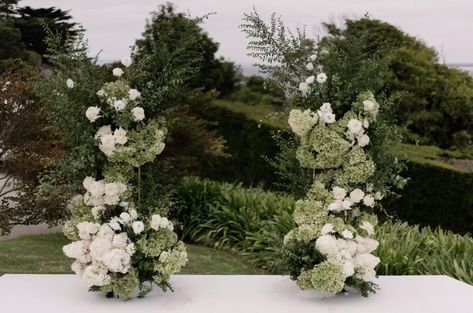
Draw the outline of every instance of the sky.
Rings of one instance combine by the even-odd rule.
[[[305,27],[309,37],[315,38],[323,33],[321,22],[334,21],[341,24],[345,17],[352,18],[362,17],[367,12],[373,18],[384,20],[397,26],[411,35],[421,38],[429,45],[437,49],[445,63],[473,63],[473,0],[288,0],[175,0],[173,2],[179,11],[187,12],[194,16],[201,16],[210,12],[214,12],[203,26],[210,36],[220,44],[218,54],[245,67],[250,65],[256,61],[246,54],[246,38],[239,28],[243,14],[250,11],[254,5],[260,14],[267,20],[272,12],[282,16],[289,28]],[[104,61],[117,60],[129,54],[131,45],[140,37],[150,13],[166,1],[146,0],[21,0],[21,6],[43,7],[53,6],[70,11],[75,21],[83,25],[87,32],[91,55],[95,55],[101,50],[100,59]]]

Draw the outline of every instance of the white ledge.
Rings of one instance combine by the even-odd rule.
[[[76,275],[15,275],[10,274],[0,277],[0,312],[5,313],[77,313],[126,313],[144,313],[151,312],[158,313],[177,312],[196,313],[266,313],[337,313],[454,313],[473,313],[473,287],[446,276],[381,276],[378,281],[381,290],[366,299],[355,293],[343,295],[328,296],[312,291],[300,291],[296,285],[285,276],[261,275],[178,275],[173,277],[171,282],[175,291],[163,293],[156,286],[153,292],[143,299],[134,299],[124,302],[117,299],[107,299],[101,293],[89,293]]]

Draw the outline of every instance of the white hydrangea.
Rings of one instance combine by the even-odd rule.
[[[130,89],[128,92],[129,99],[133,101],[139,98],[140,98],[141,94],[138,90],[134,89]]]
[[[77,259],[79,262],[84,263],[90,262],[91,259],[89,254],[88,253],[88,246],[91,245],[87,242],[82,240],[80,241],[76,241],[69,244],[63,247],[63,252],[66,256],[70,258]]]
[[[91,210],[91,212],[93,216],[95,219],[99,219],[103,213],[107,209],[104,206],[100,205],[98,206],[94,206]]]
[[[347,193],[345,189],[337,186],[334,186],[332,190],[333,197],[337,200],[342,200],[346,197]]]
[[[320,73],[318,74],[316,79],[318,83],[322,84],[326,82],[327,78],[327,75],[324,73]]]
[[[121,77],[124,73],[124,71],[120,68],[116,67],[118,68],[114,68],[112,71],[113,75],[117,77]]]
[[[103,264],[107,267],[109,271],[114,272],[125,274],[128,272],[130,265],[131,257],[129,253],[125,250],[116,248],[111,250],[104,255],[103,260]]]
[[[339,250],[337,246],[337,240],[334,236],[330,235],[324,235],[317,238],[316,243],[316,247],[319,252],[329,257],[335,257],[339,254]]]
[[[290,126],[294,133],[301,137],[308,133],[313,127],[317,124],[318,118],[317,114],[308,109],[302,112],[302,110],[294,109],[290,111],[288,122]]]
[[[99,263],[95,263],[86,267],[82,275],[82,278],[88,288],[92,287],[93,286],[102,286],[107,285],[111,282],[111,277],[108,275],[107,270],[103,265],[102,267]]]
[[[125,67],[129,67],[132,63],[132,61],[130,57],[123,57],[121,60],[121,64],[125,66]]]
[[[75,83],[72,79],[68,78],[66,81],[66,84],[67,88],[71,89],[74,88],[75,84]]]
[[[357,188],[350,192],[350,199],[351,199],[353,203],[359,203],[364,198],[365,194],[361,189]]]
[[[359,254],[366,253],[370,253],[376,250],[379,244],[380,243],[376,240],[371,238],[365,237],[357,236],[355,237],[355,241],[357,244],[357,251],[355,251]]]
[[[131,110],[131,113],[133,117],[134,121],[138,121],[137,122],[144,120],[145,116],[144,109],[141,107],[136,107]]]
[[[173,230],[173,224],[165,217],[163,217],[157,214],[153,215],[152,214],[151,224],[150,222],[150,227],[155,230],[163,229],[167,229],[171,231]]]
[[[85,240],[85,239],[89,239],[99,231],[100,225],[100,224],[88,222],[82,222],[76,225],[78,230],[79,238]]]
[[[86,113],[85,114],[89,121],[92,123],[100,117],[100,108],[96,106],[90,106],[86,111]]]

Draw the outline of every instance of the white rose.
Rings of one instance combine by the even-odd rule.
[[[371,195],[366,195],[363,199],[364,206],[365,205],[370,207],[374,207],[375,201],[374,197]]]
[[[86,111],[85,115],[89,120],[91,123],[98,119],[100,116],[100,108],[96,106],[90,106]]]
[[[133,101],[137,99],[141,96],[141,94],[138,90],[134,89],[130,89],[128,93],[129,97],[129,99]]]
[[[69,78],[66,80],[66,86],[70,89],[74,88],[75,84],[73,80]]]
[[[308,84],[312,84],[315,80],[315,76],[310,76],[306,78],[305,82]]]
[[[309,93],[310,89],[310,87],[308,83],[306,82],[301,82],[299,85],[299,89],[304,95],[308,93]]]
[[[132,61],[130,57],[123,57],[121,60],[121,64],[125,66],[125,67],[129,67],[132,63]]]
[[[345,189],[337,186],[335,186],[334,188],[333,186],[332,193],[333,195],[336,200],[343,200],[345,197],[347,193]]]
[[[324,225],[321,230],[321,235],[326,235],[333,232],[334,230],[334,226],[332,224],[328,223]]]
[[[327,78],[327,75],[325,73],[322,73],[318,74],[316,79],[318,83],[322,83],[321,84],[326,82]]]
[[[121,77],[124,73],[122,69],[117,67],[118,68],[114,68],[112,71],[113,75],[117,77]]]
[[[347,126],[349,134],[360,134],[363,130],[363,126],[361,121],[357,119],[350,119],[348,122]]]
[[[354,189],[350,194],[350,198],[353,202],[354,203],[358,203],[364,198],[365,194],[361,189],[357,188],[358,189]]]
[[[144,229],[144,223],[140,221],[135,221],[134,223],[133,221],[132,227],[135,234],[140,234]]]
[[[310,71],[312,71],[314,69],[314,65],[310,62],[306,64],[306,69]]]
[[[358,140],[358,144],[360,147],[364,147],[369,144],[370,140],[369,136],[365,134],[361,136]]]
[[[132,109],[131,112],[133,116],[134,120],[138,122],[143,120],[145,117],[144,109],[141,107],[136,107]]]
[[[120,127],[114,131],[113,135],[117,144],[125,145],[128,140],[127,135],[127,131],[124,129]]]

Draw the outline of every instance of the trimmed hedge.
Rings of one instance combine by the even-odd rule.
[[[291,215],[294,209],[295,200],[290,196],[264,191],[258,188],[247,189],[241,186],[190,177],[184,180],[176,193],[176,202],[178,208],[174,213],[174,218],[181,222],[185,232],[181,232],[181,238],[191,243],[197,241],[211,243],[220,248],[227,247],[239,252],[251,261],[276,273],[285,273],[278,265],[278,255],[284,235],[294,227]],[[454,234],[440,229],[433,230],[429,227],[421,228],[403,223],[384,222],[377,229],[377,237],[381,245],[375,253],[382,259],[377,269],[379,274],[388,275],[448,275],[473,285],[473,269],[470,264],[473,257],[473,238]]]
[[[473,174],[463,172],[452,165],[443,162],[445,157],[463,157],[456,152],[443,150],[435,147],[407,145],[403,145],[392,152],[398,155],[406,154],[409,160],[408,169],[404,176],[409,177],[410,181],[400,193],[401,198],[384,203],[386,211],[399,219],[424,226],[440,227],[460,233],[473,233]],[[278,152],[278,148],[271,135],[271,131],[280,129],[274,125],[270,126],[269,122],[259,123],[252,116],[264,116],[263,110],[270,112],[268,107],[249,106],[241,103],[235,103],[233,108],[230,102],[222,105],[209,104],[199,109],[199,114],[208,120],[215,122],[215,128],[227,141],[228,151],[233,157],[222,160],[216,169],[207,171],[206,177],[220,181],[235,182],[241,182],[246,186],[263,186],[267,188],[274,189],[280,178],[275,174],[274,170],[262,156],[274,157]]]

